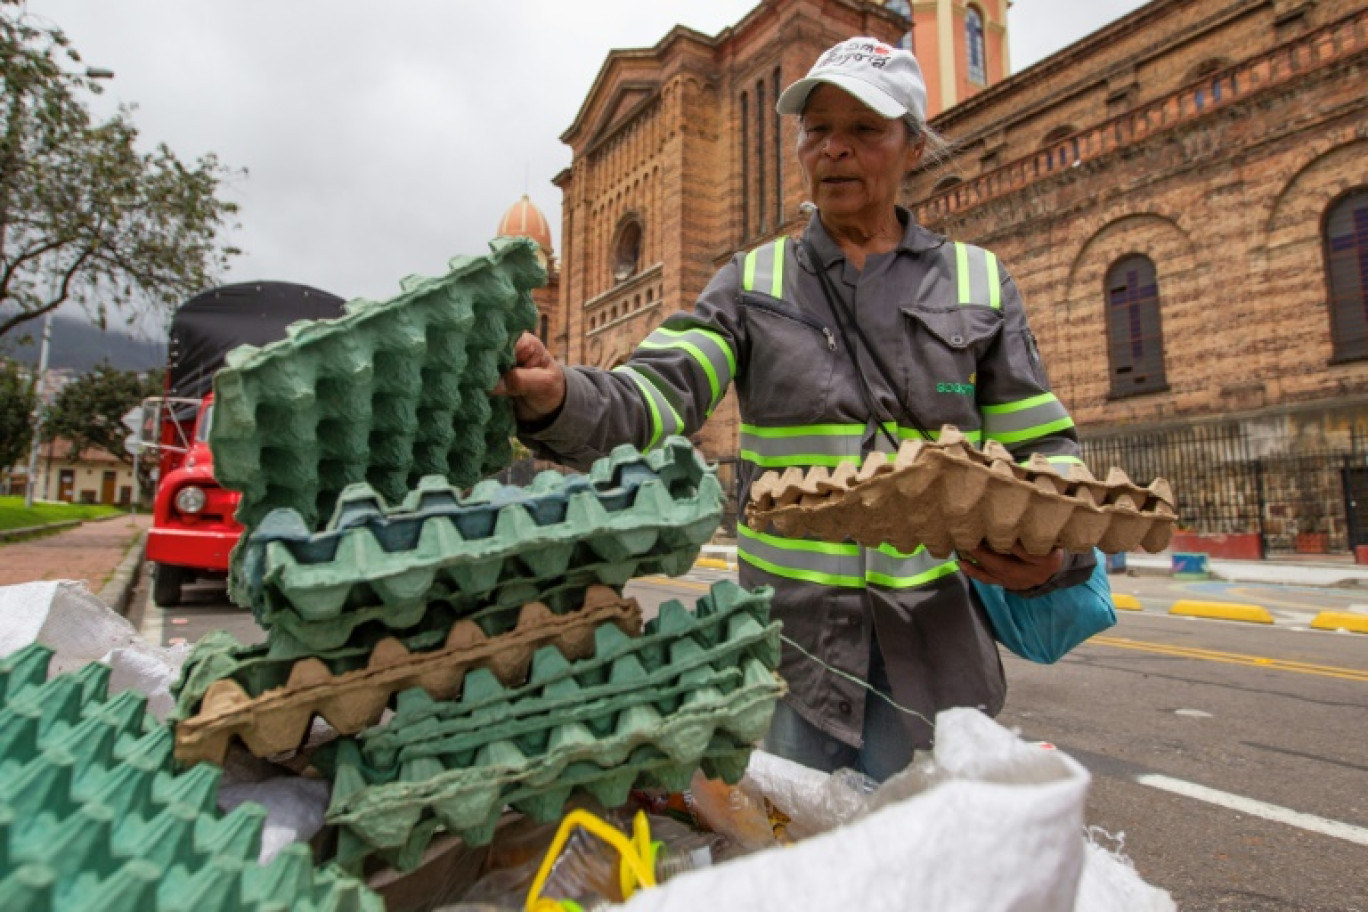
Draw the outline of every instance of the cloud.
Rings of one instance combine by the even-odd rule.
[[[116,71],[96,109],[109,111],[115,103],[137,104],[134,120],[147,143],[165,142],[184,160],[210,153],[248,174],[224,190],[241,205],[241,229],[230,239],[245,251],[225,280],[279,279],[312,284],[346,297],[388,297],[406,274],[440,272],[453,254],[484,252],[502,214],[525,191],[546,214],[559,248],[559,192],[549,180],[571,161],[558,136],[570,125],[611,48],[653,46],[677,21],[710,35],[737,21],[754,6],[754,0],[592,0],[511,0],[498,4],[401,0],[382,5],[345,0],[125,0],[107,4],[82,0],[29,0],[29,11],[64,28],[88,64]],[[1039,47],[1063,44],[1059,21],[1080,22],[1079,3],[1061,0],[1019,0],[1013,13],[1012,55],[1018,70],[1040,54]],[[1086,6],[1098,25],[1139,3],[1133,0],[1103,0]]]

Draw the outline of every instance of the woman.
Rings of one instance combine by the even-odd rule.
[[[1073,422],[1049,390],[1015,285],[988,251],[949,241],[918,226],[897,201],[898,188],[926,149],[925,86],[914,55],[870,38],[853,38],[830,49],[778,101],[779,113],[799,117],[798,160],[815,212],[801,241],[785,238],[734,257],[705,288],[692,313],[676,313],[644,341],[627,364],[612,371],[558,365],[535,337],[526,334],[516,345],[517,364],[495,391],[514,398],[524,441],[544,456],[582,467],[623,441],[645,448],[669,434],[695,432],[735,382],[742,416],[740,498],[745,504],[751,482],[765,469],[853,461],[949,423],[980,439],[1001,439],[1020,460],[1035,451],[1058,461],[1079,461]],[[914,748],[929,746],[936,711],[969,705],[995,715],[1005,699],[1005,682],[991,629],[966,577],[1029,597],[1085,581],[1096,564],[1091,554],[1003,555],[981,548],[957,561],[939,561],[926,554],[798,541],[741,526],[739,548],[741,585],[774,587],[773,615],[784,622],[785,647],[780,671],[791,689],[766,738],[767,749],[818,769],[859,768],[880,781],[908,764]]]

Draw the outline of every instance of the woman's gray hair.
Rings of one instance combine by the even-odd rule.
[[[953,157],[953,147],[950,141],[945,138],[925,122],[910,114],[902,119],[908,128],[908,142],[924,142],[924,149],[919,169],[937,167],[948,163]]]

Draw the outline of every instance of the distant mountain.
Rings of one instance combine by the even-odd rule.
[[[166,342],[141,339],[115,327],[103,330],[80,316],[60,314],[54,317],[49,355],[49,369],[69,369],[82,374],[107,361],[116,369],[142,371],[164,368],[166,361]],[[37,365],[43,320],[30,320],[0,337],[0,357],[11,358],[25,364]],[[30,337],[26,344],[19,343],[25,336]]]

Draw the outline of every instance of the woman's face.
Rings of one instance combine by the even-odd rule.
[[[909,142],[907,128],[901,120],[884,118],[848,93],[832,85],[821,85],[810,93],[800,119],[798,155],[811,200],[818,206],[823,222],[829,225],[862,224],[877,226],[885,222],[893,210],[903,176],[915,166],[922,154],[922,142]]]

